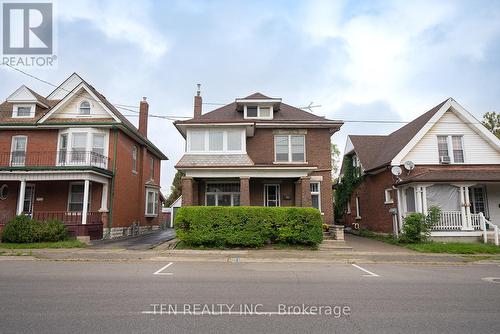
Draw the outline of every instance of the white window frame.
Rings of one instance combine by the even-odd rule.
[[[276,187],[277,191],[277,207],[281,207],[281,193],[280,184],[275,184],[264,184],[264,192],[263,201],[264,201],[263,205],[266,207],[270,207],[268,202],[267,195],[267,191],[270,186],[275,187]]]
[[[71,165],[82,166],[87,166],[92,164],[89,153],[84,156],[86,157],[85,161],[79,162],[77,161],[73,162],[71,158],[71,154],[73,151],[73,135],[76,133],[86,133],[86,147],[85,152],[91,152],[93,149],[93,134],[104,134],[104,154],[103,154],[106,159],[104,159],[104,164],[98,163],[96,167],[107,168],[109,153],[109,129],[85,128],[70,128],[63,130],[59,131],[58,138],[57,149],[56,166],[66,166]],[[67,134],[67,141],[66,156],[65,163],[61,163],[59,155],[61,151],[61,135],[65,135],[63,134]]]
[[[241,206],[241,186],[239,182],[225,181],[215,181],[211,182],[207,182],[205,186],[205,206],[209,206],[207,204],[207,199],[208,195],[215,195],[215,205],[213,206],[219,206],[218,203],[218,196],[216,195],[231,195],[231,207],[235,206],[234,203],[234,195],[237,194],[240,196],[240,205],[238,206]],[[240,185],[240,191],[238,192],[208,192],[208,186],[211,184],[236,184]]]
[[[251,105],[251,107],[257,107],[257,116],[255,117],[251,117],[247,115],[247,105],[244,105],[244,119],[262,119],[269,120],[273,119],[273,106],[271,105],[260,105],[254,106],[256,105]],[[270,115],[266,117],[262,117],[261,114],[261,108],[269,108],[270,110]]]
[[[12,166],[25,166],[26,164],[27,152],[28,140],[28,136],[24,135],[15,135],[17,136],[12,136],[11,143],[11,147],[9,165]],[[23,162],[18,164],[19,163],[15,163],[14,165],[12,158],[13,158],[14,148],[14,143],[17,138],[25,138],[25,149],[24,153],[25,153]]]
[[[295,134],[277,134],[275,135],[274,136],[274,163],[277,164],[307,164],[306,142],[306,140],[305,135]],[[288,136],[288,161],[277,161],[276,139],[276,138],[281,136]],[[302,137],[304,146],[304,161],[292,161],[292,142],[291,138],[294,137]]]
[[[136,145],[133,145],[132,148],[132,153],[131,151],[132,159],[132,172],[135,174],[137,174],[137,165],[138,149]]]
[[[446,140],[447,144],[448,156],[450,159],[450,163],[453,164],[465,164],[467,160],[466,159],[466,155],[464,141],[464,135],[460,134],[454,134],[450,135],[444,134],[440,134],[436,135],[436,142],[438,146],[439,144],[439,137],[446,137],[447,141]],[[463,157],[463,162],[456,162],[453,150],[453,142],[452,137],[460,137]],[[439,145],[438,147],[438,154],[439,156]],[[438,156],[438,159],[442,157]],[[440,160],[439,163],[441,163]]]
[[[360,210],[360,203],[359,196],[356,196],[355,199],[356,213],[356,217],[354,218],[358,219],[361,219]]]
[[[321,182],[310,182],[310,185],[315,184],[317,184],[318,189],[319,190],[315,192],[311,191],[311,196],[314,195],[318,195],[318,209],[321,213],[322,212],[321,205]],[[312,199],[311,202],[312,204]]]
[[[85,99],[84,99],[80,101],[79,102],[77,105],[77,117],[81,118],[90,117],[92,116],[92,104],[89,100]],[[86,114],[81,113],[81,105],[86,102],[89,104],[89,112],[90,113]]]
[[[82,185],[84,188],[84,182],[78,181],[74,181],[76,182],[69,182],[68,194],[67,203],[67,212],[83,212],[81,211],[70,211],[70,205],[71,197],[72,185]],[[90,212],[91,206],[92,183],[92,182],[89,183],[88,203],[88,207],[87,211]],[[82,211],[83,209],[83,202],[82,204]]]
[[[145,202],[146,200],[145,207],[145,216],[148,217],[154,217],[158,216],[158,190],[153,188],[148,188],[146,189],[146,193]],[[152,193],[153,195],[153,199],[154,203],[152,212],[148,212],[148,204],[149,194]]]
[[[187,153],[196,154],[246,154],[246,132],[244,128],[236,128],[232,129],[224,128],[219,128],[203,129],[198,128],[194,129],[189,129],[187,132]],[[210,132],[223,132],[223,149],[216,151],[209,151],[209,137]],[[241,150],[228,150],[228,132],[240,132],[241,138]],[[191,147],[191,137],[193,133],[203,133],[204,139],[204,150],[193,150]]]
[[[394,202],[394,200],[392,194],[393,189],[391,188],[389,188],[384,190],[384,204],[393,204]]]
[[[15,104],[13,105],[12,118],[25,118],[27,119],[36,117],[35,116],[36,104]],[[19,116],[18,113],[18,109],[21,107],[30,107],[30,114],[27,116]]]

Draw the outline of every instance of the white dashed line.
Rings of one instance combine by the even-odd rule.
[[[163,270],[167,269],[169,267],[174,263],[171,262],[169,263],[152,274],[155,275],[173,275],[173,273],[164,273]]]
[[[355,264],[353,264],[351,265],[367,273],[369,275],[362,275],[365,277],[380,277],[380,276],[361,267]]]

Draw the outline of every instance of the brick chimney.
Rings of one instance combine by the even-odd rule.
[[[201,117],[202,113],[202,100],[200,88],[201,88],[201,84],[197,84],[197,93],[195,97],[194,98],[194,118],[198,118]]]
[[[149,105],[146,97],[143,97],[143,99],[140,103],[139,116],[139,132],[145,137],[147,137],[148,125],[148,113]]]

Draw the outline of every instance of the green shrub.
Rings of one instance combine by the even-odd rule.
[[[59,241],[67,239],[68,233],[67,227],[61,222],[54,220],[47,222],[40,222],[32,219],[27,216],[20,215],[7,223],[2,231],[2,242],[17,243],[29,243],[55,241]]]
[[[410,243],[419,243],[428,240],[432,228],[439,220],[441,214],[441,210],[437,207],[431,207],[427,216],[421,213],[413,213],[405,217],[403,225],[403,230],[400,239],[401,242]]]
[[[264,245],[267,241],[282,243],[305,244],[315,245],[321,242],[323,236],[321,218],[319,211],[311,208],[276,208],[254,207],[184,207],[179,209],[176,215],[175,225],[177,237],[188,244],[198,246],[202,245],[213,247],[228,247],[243,246],[256,247]]]

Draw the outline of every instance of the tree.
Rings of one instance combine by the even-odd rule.
[[[340,161],[339,156],[340,158],[340,152],[337,145],[333,143],[331,143],[331,157],[332,171],[332,175],[334,176],[338,173],[339,169],[339,165]]]
[[[491,132],[498,138],[500,138],[500,113],[492,112],[486,112],[488,113],[484,114],[482,124]]]
[[[165,205],[168,207],[172,205],[175,200],[182,194],[182,178],[185,174],[180,171],[177,171],[175,175],[171,186],[171,190],[170,194],[166,200],[166,201]]]

